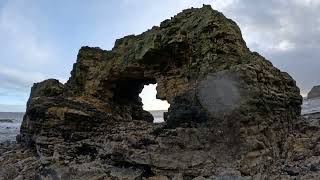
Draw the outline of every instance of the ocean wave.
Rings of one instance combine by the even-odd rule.
[[[15,141],[16,137],[16,136],[19,132],[24,113],[16,113],[0,112],[0,144],[1,142],[10,141]]]
[[[0,123],[13,123],[14,121],[14,119],[10,119],[4,118],[2,119],[0,119]]]

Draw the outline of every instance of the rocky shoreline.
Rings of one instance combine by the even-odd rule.
[[[318,143],[320,137],[319,133],[320,129],[320,118],[314,119],[310,117],[301,117],[295,122],[294,129],[286,142],[287,157],[283,159],[278,159],[276,163],[269,167],[272,171],[268,174],[258,173],[252,176],[248,175],[244,175],[240,172],[227,168],[215,175],[207,177],[203,176],[193,177],[186,177],[181,173],[177,173],[172,176],[152,176],[148,178],[142,176],[142,173],[133,168],[127,169],[125,165],[117,169],[101,167],[102,159],[88,160],[92,157],[78,157],[70,162],[69,160],[60,161],[58,166],[47,168],[53,161],[57,161],[62,157],[55,157],[49,158],[39,156],[37,152],[29,148],[24,147],[15,142],[9,142],[0,143],[0,180],[14,179],[18,180],[23,179],[46,179],[47,176],[57,179],[109,179],[110,177],[116,179],[192,179],[202,179],[223,180],[227,179],[234,180],[259,180],[280,179],[289,180],[293,179],[312,180],[320,179],[320,146]],[[320,113],[316,115],[320,116]]]
[[[307,117],[300,116],[301,112],[302,97],[294,79],[288,74],[277,69],[267,60],[259,54],[248,49],[237,24],[209,6],[187,9],[170,19],[137,36],[131,35],[117,40],[113,49],[109,51],[98,48],[82,47],[79,52],[68,82],[63,84],[53,78],[33,85],[27,105],[27,109],[16,144],[5,143],[0,145],[0,179],[128,179],[176,179],[219,179],[253,180],[294,179],[320,179],[320,146],[319,119],[313,116]],[[143,109],[139,95],[144,85],[157,83],[157,98],[168,101],[170,107],[164,117],[165,123],[155,123],[151,114]]]

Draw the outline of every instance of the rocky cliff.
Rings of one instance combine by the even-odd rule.
[[[314,86],[308,94],[307,97],[308,99],[319,98],[320,98],[320,85],[318,86]]]
[[[172,18],[161,23],[159,27],[155,27],[137,36],[130,35],[116,41],[113,49],[108,51],[99,48],[81,47],[70,77],[66,85],[52,79],[35,84],[32,88],[20,134],[17,138],[19,144],[9,147],[0,164],[5,178],[74,179],[201,179],[207,178],[216,179],[273,179],[282,178],[286,179],[317,177],[317,169],[299,167],[310,158],[319,155],[315,146],[318,136],[317,127],[311,128],[309,124],[299,117],[302,99],[295,82],[288,74],[277,69],[271,63],[256,52],[251,52],[246,46],[238,26],[231,20],[209,6],[185,10]],[[157,98],[166,100],[171,104],[164,123],[154,124],[152,115],[143,109],[139,95],[144,85],[157,83]]]

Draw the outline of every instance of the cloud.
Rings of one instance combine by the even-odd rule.
[[[288,40],[281,40],[275,47],[276,50],[284,51],[288,51],[289,50],[294,49],[295,46],[296,45]]]
[[[316,0],[294,0],[294,4],[295,3],[298,5],[302,5],[308,7],[312,7],[312,8],[316,7],[320,5],[320,1]]]
[[[27,87],[31,85],[34,82],[44,78],[45,76],[40,73],[34,72],[35,67],[44,65],[49,59],[50,54],[49,50],[43,47],[36,37],[37,32],[34,23],[20,12],[24,12],[23,6],[28,2],[24,1],[20,1],[12,0],[5,3],[1,9],[0,14],[0,39],[3,41],[0,45],[0,57],[1,61],[0,72],[1,89],[7,89],[8,91],[17,90],[25,91]]]
[[[258,52],[273,62],[273,64],[282,70],[286,71],[296,79],[299,86],[304,94],[308,92],[314,85],[320,84],[320,71],[315,67],[320,67],[320,54],[319,50],[320,44],[320,15],[318,11],[320,8],[320,0],[276,0],[266,1],[244,0],[242,1],[236,1],[220,10],[228,17],[236,21],[242,30],[243,35],[250,49]]]
[[[34,82],[38,82],[43,80],[47,78],[46,75],[40,73],[34,72],[21,71],[14,69],[2,67],[0,67],[0,83],[1,81],[0,88],[0,112],[3,111],[22,111],[25,107],[25,106],[27,100],[30,93],[31,87]],[[24,107],[24,108],[21,109],[21,107]]]
[[[249,48],[253,51],[257,51],[271,61],[277,67],[293,76],[304,94],[314,85],[320,84],[320,49],[320,13],[318,13],[320,6],[320,0],[272,0],[268,1],[246,0],[165,0],[161,1],[139,0],[96,1],[92,2],[70,0],[66,3],[61,0],[53,2],[26,0],[0,1],[0,61],[0,104],[24,104],[33,83],[47,78],[54,77],[66,82],[76,56],[76,52],[81,45],[101,46],[106,49],[111,49],[115,39],[130,34],[139,34],[164,20],[173,16],[184,9],[192,7],[200,7],[204,4],[211,4],[213,8],[219,10],[229,18],[233,19],[240,27]],[[151,95],[153,90],[149,90]]]
[[[36,72],[20,71],[16,69],[7,68],[3,67],[0,67],[0,83],[1,81],[0,90],[0,98],[1,100],[1,96],[7,96],[13,93],[14,92],[20,95],[23,94],[28,94],[33,83],[39,82],[52,77],[49,76],[51,75]],[[62,83],[64,83],[68,80],[65,78],[56,78]]]
[[[0,37],[1,41],[0,46],[0,103],[3,111],[6,103],[8,106],[7,112],[11,108],[16,109],[14,105],[24,106],[28,97],[32,84],[43,80],[49,77],[53,74],[50,68],[46,68],[55,64],[55,59],[57,59],[54,46],[50,41],[50,37],[43,38],[40,31],[42,24],[38,20],[39,14],[37,14],[38,9],[34,5],[34,1],[15,0],[6,1],[0,2]],[[59,78],[64,81],[65,78]],[[56,75],[52,77],[58,77]]]
[[[24,90],[28,87],[35,82],[38,82],[45,79],[47,77],[46,76],[40,73],[32,72],[24,72],[14,69],[0,67],[0,80],[2,84],[1,85],[2,88],[16,89],[20,89]]]
[[[50,44],[44,41],[36,35],[41,33],[37,29],[37,24],[32,20],[35,20],[35,15],[32,14],[32,9],[28,3],[32,3],[32,1],[14,0],[9,0],[2,8],[0,12],[0,37],[5,44],[0,45],[1,49],[1,53],[7,54],[8,57],[17,58],[13,60],[19,61],[22,64],[29,66],[31,64],[34,66],[40,66],[44,65],[49,62],[54,58],[53,47],[50,47]],[[13,59],[7,59],[7,60],[11,60]],[[9,54],[14,53],[16,54]]]
[[[46,74],[34,72],[20,71],[15,69],[0,67],[0,83],[1,81],[0,88],[0,111],[6,111],[21,112],[25,110],[25,105],[27,100],[30,93],[31,87],[33,83],[42,81],[46,79],[51,78]],[[67,80],[63,78],[58,78],[60,82],[65,83]]]

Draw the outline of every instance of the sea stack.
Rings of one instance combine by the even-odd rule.
[[[139,35],[131,35],[117,40],[112,50],[103,50],[97,47],[82,47],[79,52],[68,82],[64,84],[52,79],[37,83],[33,86],[18,139],[21,146],[36,153],[31,161],[35,163],[29,170],[39,179],[184,179],[202,178],[265,179],[270,177],[277,178],[309,175],[312,170],[292,167],[300,156],[299,152],[303,152],[302,160],[316,155],[315,150],[303,150],[308,147],[304,142],[313,143],[307,139],[301,143],[298,135],[302,129],[296,129],[301,109],[302,97],[294,79],[288,74],[276,68],[267,60],[256,52],[252,52],[248,49],[237,24],[209,6],[205,5],[201,8],[190,8]],[[154,124],[152,115],[143,109],[139,95],[144,85],[157,83],[157,98],[168,101],[171,106],[166,114],[164,123]],[[20,172],[19,176],[30,176]]]

